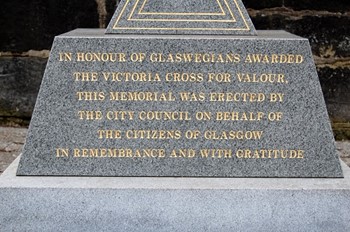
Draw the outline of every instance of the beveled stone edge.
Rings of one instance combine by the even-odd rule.
[[[341,162],[344,178],[195,178],[155,177],[63,177],[41,176],[16,176],[17,167],[21,156],[19,156],[5,171],[0,177],[0,188],[64,188],[75,189],[79,188],[88,189],[148,189],[171,190],[177,189],[186,190],[192,190],[197,189],[206,190],[343,190],[350,191],[350,168],[343,162]]]

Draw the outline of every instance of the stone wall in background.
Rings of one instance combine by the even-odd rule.
[[[350,139],[350,25],[350,0],[344,0],[331,1],[323,0],[263,0],[259,1],[253,0],[245,0],[246,8],[250,8],[249,12],[257,29],[283,29],[290,32],[309,39],[312,48],[328,110],[337,139]]]
[[[25,125],[29,122],[36,97],[54,36],[76,28],[89,28],[106,27],[119,1],[115,0],[34,0],[28,1],[12,0],[2,2],[0,10],[0,124],[15,125]],[[257,29],[262,30],[282,29],[309,39],[312,47],[321,83],[329,112],[337,138],[350,138],[350,0],[344,0],[333,1],[321,0],[243,0]]]

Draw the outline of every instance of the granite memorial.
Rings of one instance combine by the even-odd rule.
[[[241,0],[122,0],[107,29],[78,29],[56,37],[54,41],[21,159],[17,159],[0,177],[0,231],[65,231],[296,231],[350,231],[350,169],[339,162],[325,105],[308,40],[282,31],[256,31]]]
[[[236,0],[199,0],[163,1],[157,0],[133,1],[127,0],[121,2],[106,31],[80,29],[56,37],[53,46],[32,119],[28,137],[18,169],[18,175],[99,176],[162,176],[185,177],[339,177],[343,176],[317,74],[308,40],[282,31],[256,31],[242,3]]]

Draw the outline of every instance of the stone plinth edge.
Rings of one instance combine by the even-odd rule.
[[[345,179],[322,179],[228,178],[156,178],[64,177],[16,177],[15,173],[18,163],[18,158],[3,174],[0,178],[0,199],[1,205],[0,224],[3,231],[49,231],[54,228],[59,231],[194,231],[214,230],[227,231],[350,231],[350,169],[343,164]]]

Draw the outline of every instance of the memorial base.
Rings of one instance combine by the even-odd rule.
[[[18,164],[18,159],[0,176],[0,231],[60,231],[241,231],[350,231],[350,169],[343,165],[345,179],[294,179],[256,178],[252,179],[234,178],[159,178],[61,177],[19,177],[15,175]]]

